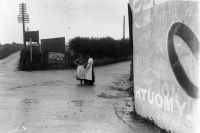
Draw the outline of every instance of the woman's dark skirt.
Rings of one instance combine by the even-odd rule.
[[[85,80],[85,84],[89,85],[93,85],[95,81],[95,78],[94,69],[92,65],[92,80]]]

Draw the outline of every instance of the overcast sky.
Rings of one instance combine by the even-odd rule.
[[[127,14],[128,16],[127,7],[128,0],[0,0],[0,41],[2,44],[7,43],[17,42],[22,43],[22,24],[17,23],[17,16],[19,13],[19,5],[22,1],[27,4],[27,11],[30,15],[30,23],[26,25],[31,30],[39,30],[40,34],[40,39],[48,38],[61,37],[66,37],[66,43],[70,39],[76,36],[87,37],[104,37],[109,36],[118,39],[122,38],[123,22],[123,15],[127,16],[126,17],[126,37],[128,37],[128,21]]]

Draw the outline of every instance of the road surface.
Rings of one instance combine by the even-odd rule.
[[[130,62],[119,63],[102,67],[96,67],[95,70],[96,81],[95,86],[81,86],[75,77],[75,70],[60,70],[23,72],[17,70],[17,65],[19,58],[19,52],[18,52],[1,61],[0,59],[0,132],[3,133],[156,133],[158,130],[141,123],[134,121],[130,114],[131,110],[131,98],[127,91],[123,91],[119,89],[123,84],[127,79],[127,75],[129,72],[129,68]],[[116,85],[118,89],[114,89]]]

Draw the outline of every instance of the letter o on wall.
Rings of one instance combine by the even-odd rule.
[[[170,63],[173,71],[178,82],[182,88],[190,97],[194,98],[198,98],[198,87],[192,83],[192,82],[187,75],[179,59],[175,49],[174,42],[174,35],[176,35],[183,39],[193,54],[198,61],[199,49],[199,42],[197,38],[194,33],[190,30],[191,29],[184,24],[179,22],[178,22],[174,24],[173,24],[168,34],[168,44],[167,42],[168,48],[168,54]],[[178,64],[179,65],[174,65],[174,64]]]
[[[160,94],[156,94],[155,97],[155,103],[157,107],[162,108],[163,106],[163,98]]]

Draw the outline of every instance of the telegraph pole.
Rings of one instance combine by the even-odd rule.
[[[125,40],[125,14],[123,17],[123,40]]]
[[[20,4],[19,5],[19,15],[17,16],[18,20],[18,23],[22,23],[23,29],[23,39],[24,47],[26,47],[25,34],[25,23],[29,23],[29,14],[27,14],[27,11],[26,4],[22,3]]]

